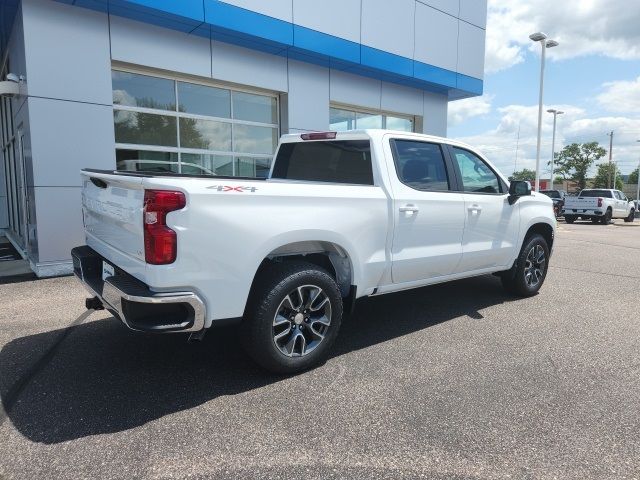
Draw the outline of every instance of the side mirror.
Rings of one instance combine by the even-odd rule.
[[[527,196],[531,195],[532,189],[530,182],[526,181],[514,181],[516,180],[510,182],[509,191],[509,203],[512,204],[521,196]]]

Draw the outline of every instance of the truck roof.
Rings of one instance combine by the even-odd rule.
[[[362,129],[359,130],[317,132],[302,132],[294,134],[286,134],[281,136],[281,143],[287,143],[300,142],[305,141],[300,136],[309,133],[335,133],[335,138],[325,140],[354,140],[374,138],[378,138],[387,134],[400,135],[415,138],[419,138],[426,141],[449,144],[466,148],[476,152],[477,149],[470,145],[444,137],[411,132],[385,129]]]

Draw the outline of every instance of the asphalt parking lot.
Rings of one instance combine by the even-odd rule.
[[[85,290],[72,277],[0,284],[0,479],[9,478],[411,478],[503,478],[616,479],[640,477],[640,227],[617,221],[616,225],[560,224],[548,279],[539,296],[521,301],[504,294],[496,277],[489,276],[360,301],[355,315],[345,324],[329,361],[318,369],[289,378],[269,375],[256,368],[241,352],[233,330],[211,331],[202,343],[188,344],[182,335],[154,336],[130,333],[107,313],[97,312],[83,318]]]

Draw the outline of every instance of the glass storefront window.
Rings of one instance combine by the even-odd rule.
[[[231,118],[231,91],[224,89],[182,82],[178,82],[179,111],[185,113],[224,118]]]
[[[126,110],[114,110],[115,137],[116,143],[133,144],[139,144],[159,146],[177,146],[177,140],[176,117],[171,116],[145,113]]]
[[[180,146],[184,148],[190,148],[206,150],[227,151],[231,151],[232,147],[231,138],[231,124],[212,120],[185,118],[180,118]]]
[[[175,110],[176,103],[175,96],[174,84],[172,80],[118,71],[112,71],[113,99],[114,105],[147,108],[165,110]]]
[[[414,132],[414,118],[394,115],[389,115],[377,112],[366,112],[332,107],[330,110],[330,130],[335,131],[343,131],[361,129],[385,129]]]
[[[236,175],[265,177],[269,170],[279,137],[278,101],[276,96],[238,91],[232,89],[114,70],[112,74],[117,167],[122,170],[149,171],[167,171],[203,175]],[[160,110],[153,114],[150,110]]]
[[[262,123],[273,124],[277,124],[277,103],[275,98],[262,95],[258,95],[241,92],[233,92],[233,115],[235,119]]]
[[[117,170],[138,171],[161,172],[170,172],[179,173],[178,153],[123,149],[117,149],[116,154]]]
[[[236,124],[234,127],[234,135],[235,151],[242,153],[255,153],[264,154],[273,153],[277,146],[278,140],[277,129],[275,128]]]

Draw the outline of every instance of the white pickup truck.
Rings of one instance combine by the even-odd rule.
[[[625,222],[633,222],[635,217],[635,206],[634,202],[628,199],[622,191],[611,189],[583,189],[578,196],[567,196],[561,213],[564,217],[566,222],[570,224],[579,218],[606,225],[614,218],[623,218]]]
[[[132,330],[160,332],[188,332],[199,338],[209,327],[240,321],[247,352],[262,366],[276,372],[293,372],[312,367],[325,358],[339,330],[343,313],[351,310],[357,298],[388,293],[474,276],[497,273],[508,291],[521,296],[535,295],[545,281],[556,225],[550,198],[532,192],[529,182],[508,182],[485,158],[469,146],[443,138],[380,130],[283,135],[268,179],[82,170],[82,200],[87,245],[72,249],[75,273],[95,297],[86,300],[88,308],[106,308]]]

